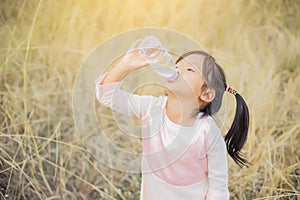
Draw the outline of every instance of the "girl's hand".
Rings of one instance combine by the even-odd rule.
[[[143,39],[137,39],[126,53],[123,58],[120,64],[124,66],[129,72],[140,68],[145,66],[149,64],[150,64],[150,62],[144,59],[142,55],[140,53],[138,48],[142,40]]]
[[[150,62],[144,59],[142,55],[139,52],[139,51],[138,47],[141,41],[141,39],[140,39],[135,42],[127,52],[120,62],[110,71],[104,79],[103,78],[102,84],[104,84],[121,81],[127,74],[134,70],[138,69],[147,65],[151,63]]]

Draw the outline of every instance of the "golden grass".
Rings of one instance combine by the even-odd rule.
[[[177,0],[113,1],[73,0],[53,1],[49,0],[15,1],[5,0],[1,1],[0,28],[1,59],[0,68],[0,197],[4,199],[6,194],[8,199],[138,199],[139,194],[140,174],[123,173],[103,166],[96,166],[93,158],[89,157],[75,133],[71,104],[72,100],[72,90],[77,71],[90,50],[101,42],[114,34],[134,28],[152,26],[173,29],[182,32],[195,39],[213,54],[226,71],[228,82],[244,96],[248,103],[251,116],[249,138],[244,151],[246,156],[252,164],[248,169],[241,169],[230,160],[229,165],[229,187],[232,199],[297,199],[300,195],[299,139],[300,125],[300,56],[299,46],[300,30],[299,26],[300,16],[299,12],[300,6],[299,1],[221,1]],[[228,116],[224,128],[225,132],[231,122],[234,103],[233,98],[226,95],[225,103]]]

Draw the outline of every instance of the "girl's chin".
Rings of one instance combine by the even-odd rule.
[[[165,85],[168,87],[165,87],[164,92],[165,94],[169,96],[173,96],[175,95],[177,97],[194,97],[195,95],[195,93],[194,92],[190,90],[184,89],[181,87],[174,85],[168,85],[170,86]]]
[[[177,90],[170,87],[166,88],[165,89],[165,94],[169,95],[173,95],[177,96]]]

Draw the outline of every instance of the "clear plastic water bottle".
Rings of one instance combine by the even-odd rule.
[[[175,63],[173,58],[163,46],[160,41],[156,37],[152,36],[146,36],[141,42],[138,48],[140,53],[146,60],[150,62],[150,65],[157,74],[161,76],[170,80],[174,80],[178,78],[178,73],[175,67]]]

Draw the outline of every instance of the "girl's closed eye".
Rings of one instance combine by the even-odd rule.
[[[191,68],[188,68],[187,71],[191,71],[194,72],[196,71]]]

